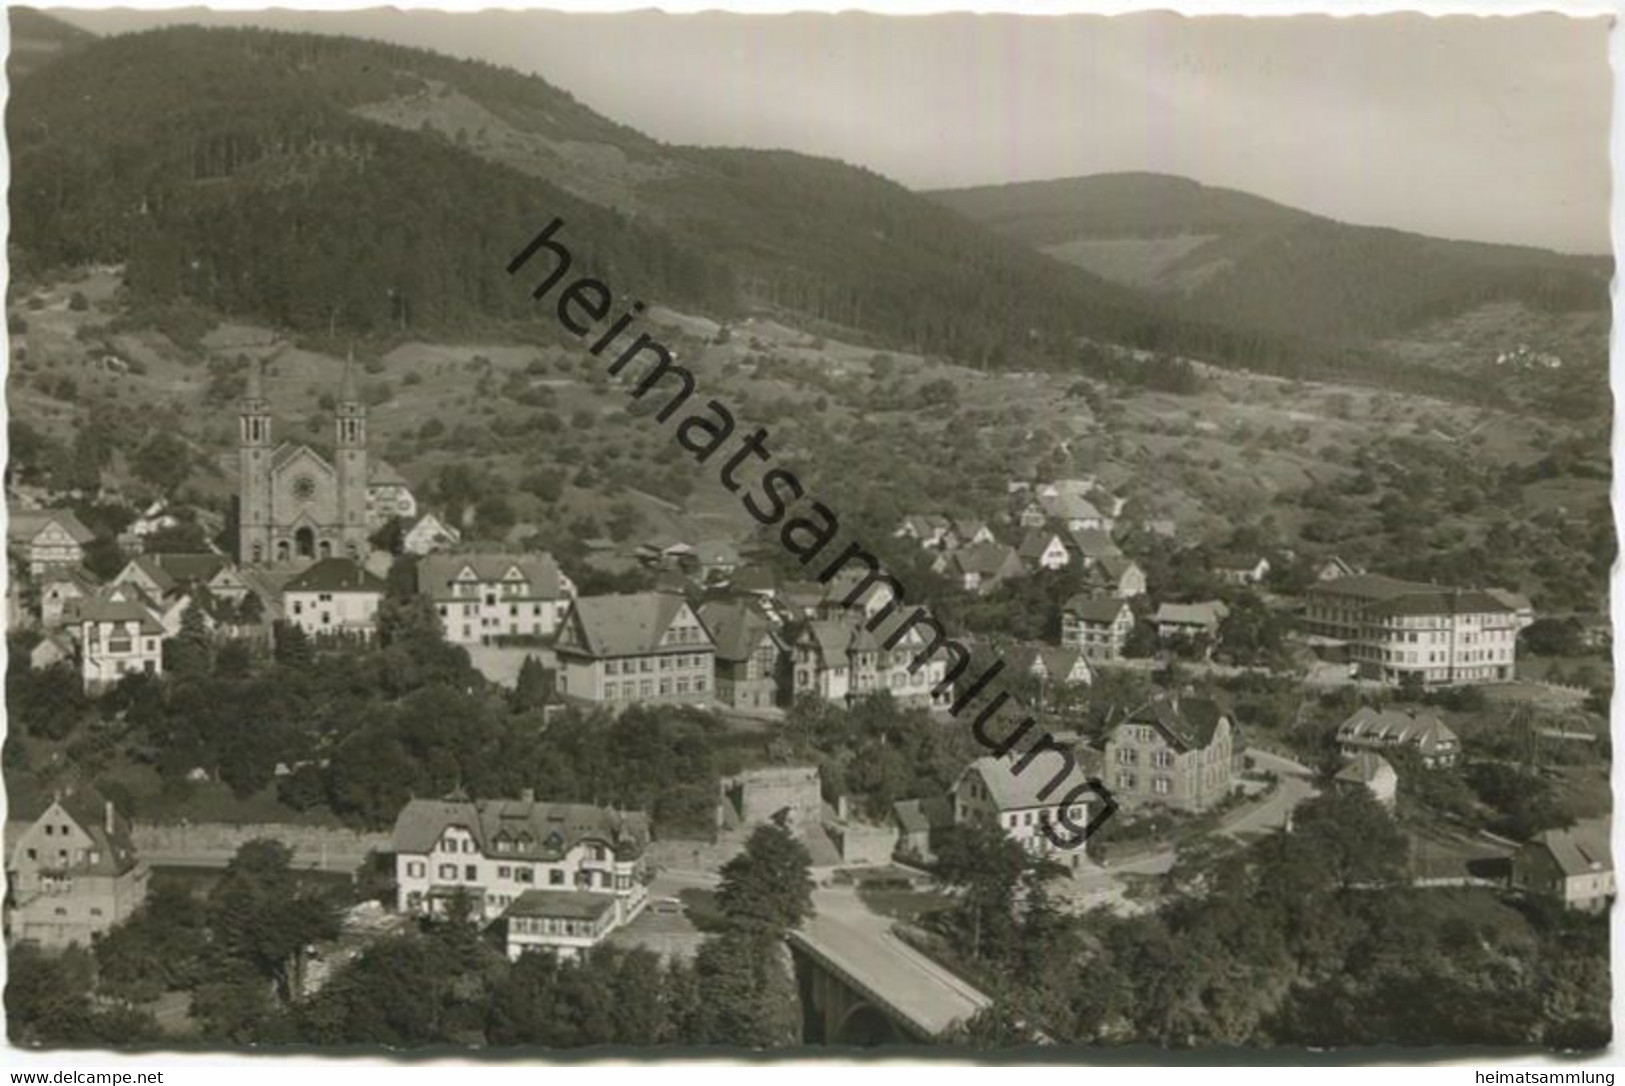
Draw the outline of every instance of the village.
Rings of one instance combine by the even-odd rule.
[[[966,644],[1003,660],[1024,704],[1066,745],[1060,777],[1019,773],[1020,751],[989,757],[960,735],[939,740],[950,763],[939,790],[918,792],[919,772],[882,780],[804,760],[831,713],[964,732],[946,713],[955,685],[879,579],[849,570],[827,583],[788,574],[760,537],[589,540],[585,573],[643,585],[633,591],[583,592],[552,553],[476,538],[417,498],[406,478],[372,452],[354,361],[345,364],[334,397],[332,455],[278,437],[260,362],[249,363],[238,413],[235,550],[211,543],[229,527],[214,514],[153,502],[112,539],[101,539],[52,494],[13,492],[8,542],[14,728],[35,704],[97,704],[113,720],[205,661],[236,674],[330,655],[361,662],[410,636],[436,642],[532,712],[542,740],[562,716],[589,721],[700,713],[754,750],[735,771],[700,782],[699,823],[709,800],[715,824],[663,837],[669,815],[523,788],[490,795],[459,786],[380,809],[291,854],[295,867],[385,878],[387,889],[353,909],[337,942],[301,955],[301,985],[317,991],[333,964],[413,917],[469,908],[511,959],[538,948],[569,959],[608,941],[692,954],[720,871],[756,828],[773,825],[804,843],[817,884],[869,925],[940,909],[955,893],[934,876],[942,844],[965,826],[995,827],[1047,870],[1064,909],[1149,910],[1184,853],[1293,831],[1295,809],[1319,793],[1358,792],[1401,821],[1410,883],[1545,897],[1576,911],[1603,909],[1616,891],[1604,817],[1563,800],[1572,781],[1601,770],[1607,708],[1588,714],[1587,691],[1519,678],[1528,635],[1560,633],[1583,652],[1607,649],[1606,625],[1536,615],[1527,598],[1497,586],[1445,587],[1239,541],[1201,554],[1203,594],[1176,594],[1157,584],[1136,544],[1176,545],[1170,518],[1129,521],[1125,501],[1093,478],[1011,478],[1002,518],[919,510],[896,523],[891,544],[942,578],[965,616],[1013,591],[1045,593],[1058,620],[1048,638],[968,627]],[[7,939],[53,951],[94,945],[143,907],[155,862],[169,870],[227,863],[232,849],[137,825],[148,818],[72,775],[56,775],[45,789],[14,794],[7,836]],[[1088,779],[1102,784],[1118,807],[1082,849],[1060,850],[1044,832],[1053,797]],[[267,787],[284,797],[334,771],[320,740],[299,760],[277,760]],[[106,579],[86,568],[87,552],[116,548],[122,565]],[[221,769],[202,761],[169,773],[205,786]]]

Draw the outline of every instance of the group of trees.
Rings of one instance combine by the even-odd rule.
[[[1155,912],[1125,918],[1100,910],[1078,918],[1052,912],[1043,896],[1021,891],[1023,875],[1013,855],[1003,865],[982,855],[959,876],[957,858],[944,877],[971,880],[955,908],[934,915],[939,930],[996,985],[996,1005],[968,1030],[981,1041],[1020,1040],[1036,1028],[1061,1041],[1110,1044],[1144,1042],[1181,1047],[1208,1045],[1487,1044],[1601,1045],[1610,1034],[1606,920],[1571,915],[1537,900],[1511,903],[1490,890],[1413,890],[1406,885],[1406,843],[1386,812],[1363,791],[1324,794],[1300,806],[1293,830],[1244,846],[1214,842],[1185,850],[1164,881],[1170,899]]]

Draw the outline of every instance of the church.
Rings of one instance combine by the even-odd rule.
[[[357,393],[353,360],[345,365],[336,411],[336,439],[332,462],[308,446],[286,442],[273,445],[270,409],[264,393],[264,362],[252,361],[240,417],[239,460],[239,559],[244,565],[303,564],[327,557],[346,557],[359,561],[367,558],[374,517],[369,515],[369,466],[365,408]]]

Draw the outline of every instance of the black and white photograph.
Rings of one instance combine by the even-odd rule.
[[[4,1012],[9,1062],[43,1070],[201,1052],[271,1064],[310,1055],[491,1062],[888,1059],[1163,1066],[1530,1059],[1592,1084],[1612,1051],[1612,279],[1610,10],[1505,15],[973,12],[155,8],[8,8]]]

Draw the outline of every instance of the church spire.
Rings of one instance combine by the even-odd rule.
[[[249,363],[245,401],[251,403],[257,403],[264,401],[263,374],[263,360],[253,359]]]
[[[354,372],[353,347],[348,352],[342,376],[339,397],[340,403],[354,403],[359,402]]]

